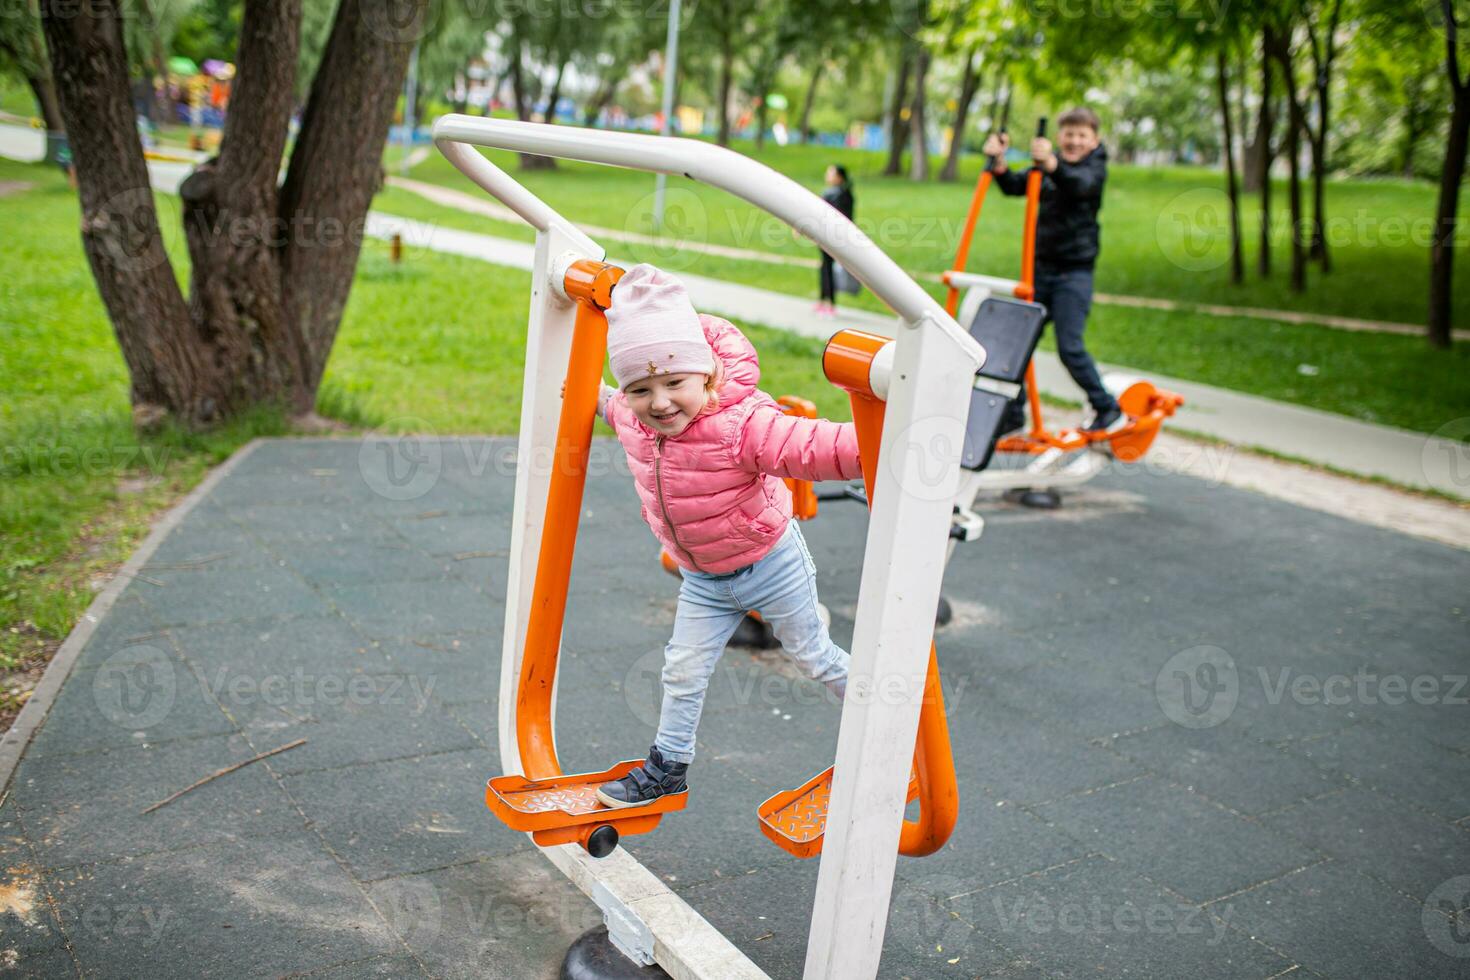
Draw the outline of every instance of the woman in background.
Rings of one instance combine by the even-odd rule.
[[[855,202],[848,173],[842,165],[833,164],[827,168],[825,176],[826,187],[822,193],[822,198],[850,220],[853,219]],[[836,315],[835,299],[836,289],[833,258],[824,251],[822,255],[819,277],[820,299],[813,310],[820,316],[830,318]]]

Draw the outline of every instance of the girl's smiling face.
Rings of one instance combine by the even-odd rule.
[[[705,406],[708,395],[705,385],[708,375],[695,373],[680,373],[648,377],[628,385],[624,390],[628,405],[640,421],[662,436],[674,436],[683,431]]]

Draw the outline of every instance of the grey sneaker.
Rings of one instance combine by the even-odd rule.
[[[669,762],[664,759],[656,746],[651,746],[643,766],[633,770],[621,779],[603,784],[597,790],[597,797],[604,805],[614,808],[630,808],[648,804],[665,795],[687,791],[687,774],[688,764]]]

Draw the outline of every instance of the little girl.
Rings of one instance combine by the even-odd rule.
[[[599,788],[598,798],[609,807],[634,807],[684,789],[707,685],[728,640],[748,610],[758,611],[799,669],[840,697],[845,693],[850,655],[833,643],[817,607],[814,563],[792,514],[791,495],[782,477],[812,480],[852,479],[860,476],[856,434],[852,424],[788,416],[769,395],[757,389],[759,366],[756,351],[736,326],[720,318],[696,313],[680,281],[645,263],[629,269],[617,285],[607,314],[609,361],[618,389],[602,385],[598,410],[624,447],[640,498],[642,517],[683,574],[672,637],[666,646],[660,726],[643,767]]]

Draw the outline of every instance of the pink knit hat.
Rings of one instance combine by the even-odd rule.
[[[639,264],[628,270],[614,288],[611,305],[607,311],[608,331],[608,353],[612,371],[620,389],[650,376],[680,373],[715,373],[714,355],[684,286],[675,278],[649,264]]]

